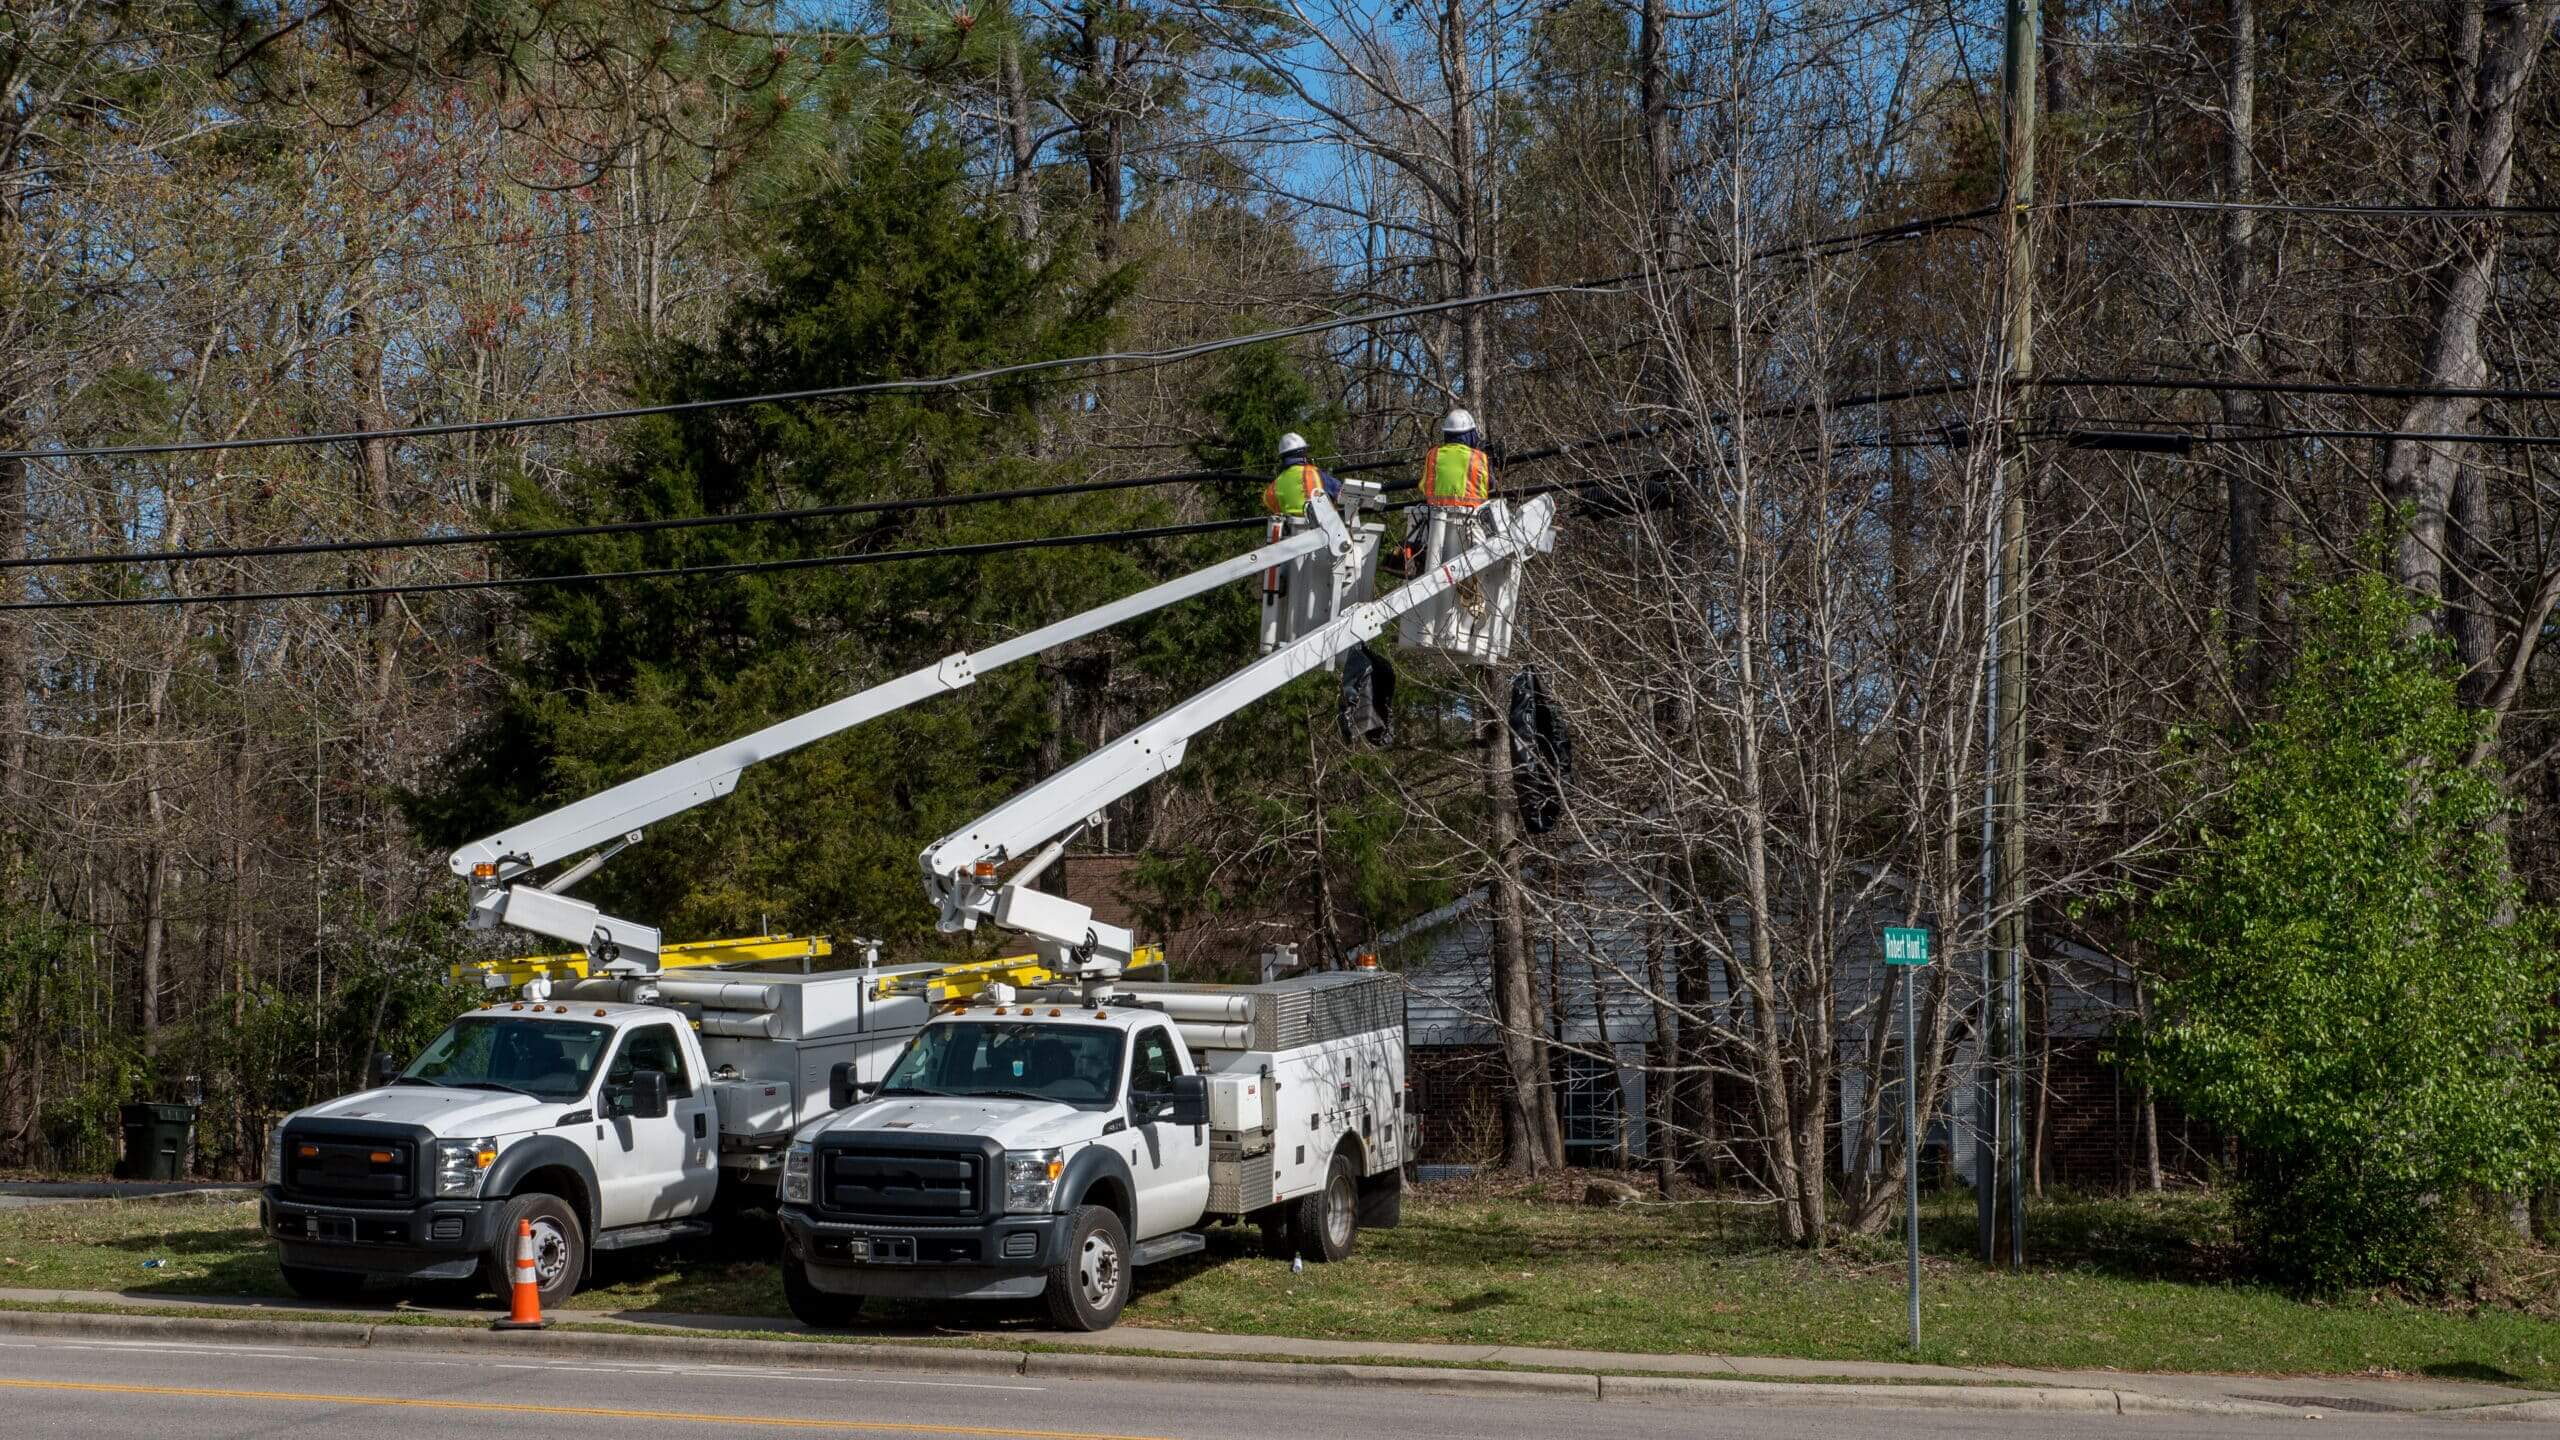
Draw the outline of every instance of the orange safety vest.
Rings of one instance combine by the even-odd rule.
[[[1470,445],[1451,443],[1436,447],[1426,460],[1421,487],[1427,504],[1437,507],[1457,507],[1471,510],[1481,506],[1490,496],[1489,459],[1485,452]]]
[[[1308,498],[1322,489],[1321,471],[1311,463],[1300,463],[1283,468],[1266,489],[1266,510],[1275,515],[1298,516],[1306,513]]]

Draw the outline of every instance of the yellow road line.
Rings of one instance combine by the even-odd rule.
[[[441,1399],[0,1378],[0,1389],[407,1408],[579,1418],[636,1420],[872,1433],[986,1437],[1002,1437],[1006,1440],[1161,1440],[1155,1437],[1013,1428],[721,1414]]]

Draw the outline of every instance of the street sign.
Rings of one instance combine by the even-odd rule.
[[[1884,930],[1884,958],[1886,964],[1898,966],[1924,966],[1930,962],[1930,933],[1927,929],[1889,927]]]
[[[1916,1352],[1920,1345],[1921,1307],[1920,1303],[1917,1088],[1915,994],[1919,982],[1916,975],[1899,984],[1902,1012],[1904,1073],[1902,1091],[1904,1140],[1903,1161],[1906,1190],[1906,1248],[1909,1345]],[[1884,960],[1891,967],[1920,967],[1929,964],[1930,931],[1925,928],[1887,927],[1884,931]]]

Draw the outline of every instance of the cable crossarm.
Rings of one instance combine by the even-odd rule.
[[[952,653],[938,662],[743,736],[460,847],[448,858],[452,870],[472,883],[470,923],[475,929],[509,925],[586,947],[599,964],[626,961],[638,969],[653,969],[660,938],[656,928],[604,915],[596,907],[561,893],[661,821],[729,794],[746,769],[928,699],[970,686],[980,675],[1333,545],[1337,537],[1311,529],[976,651]],[[597,850],[543,886],[527,882],[530,872]]]
[[[1554,540],[1554,500],[1540,496],[1515,511],[1499,500],[1487,506],[1492,533],[1379,599],[1351,606],[1331,620],[1274,650],[937,841],[920,855],[924,883],[945,931],[971,930],[984,920],[1032,938],[1062,971],[1108,982],[1128,962],[1135,939],[1129,930],[1095,920],[1089,906],[1028,888],[1089,818],[1178,766],[1192,737],[1385,632],[1396,621],[1503,561],[1551,550]],[[998,882],[997,868],[1015,860],[1028,860],[1010,878]]]

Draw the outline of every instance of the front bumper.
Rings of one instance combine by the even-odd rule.
[[[503,1202],[472,1200],[435,1200],[411,1206],[378,1208],[295,1200],[268,1186],[261,1201],[261,1229],[280,1244],[282,1264],[412,1279],[464,1279],[476,1274],[481,1259],[494,1245]]]
[[[954,1299],[1031,1299],[1043,1292],[1046,1268],[1057,1262],[1067,1246],[1066,1217],[1052,1214],[1003,1215],[984,1222],[928,1225],[883,1221],[825,1219],[801,1206],[783,1206],[780,1221],[789,1262],[801,1264],[813,1288],[829,1293],[864,1296]]]

